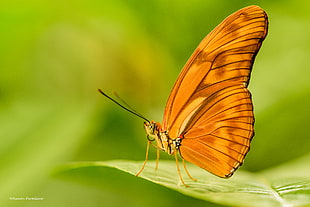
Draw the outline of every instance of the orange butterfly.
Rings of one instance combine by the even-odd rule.
[[[179,75],[173,87],[164,112],[163,124],[148,120],[136,112],[120,106],[146,120],[144,127],[148,136],[146,159],[138,175],[142,172],[146,163],[150,144],[154,145],[157,149],[157,157],[159,157],[159,149],[175,156],[178,171],[181,182],[186,185],[183,180],[178,163],[178,154],[180,154],[187,174],[191,178],[186,168],[184,160],[188,161],[220,177],[230,177],[243,162],[246,155],[249,150],[251,140],[254,134],[254,118],[251,94],[247,88],[253,63],[256,55],[259,50],[268,30],[268,16],[259,6],[249,6],[238,11],[229,16],[203,39],[186,64]],[[99,90],[104,95],[120,105],[114,100]]]

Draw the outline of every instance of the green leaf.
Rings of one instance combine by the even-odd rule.
[[[228,179],[219,178],[194,165],[188,164],[188,168],[192,176],[199,181],[193,181],[186,176],[185,172],[182,172],[185,182],[190,187],[186,187],[180,183],[179,177],[177,173],[174,161],[160,161],[158,170],[155,170],[155,161],[149,161],[144,170],[139,177],[166,187],[192,197],[224,205],[235,206],[303,206],[310,205],[310,176],[308,173],[310,169],[310,156],[307,156],[294,162],[265,171],[258,173],[254,173],[238,170],[232,178]],[[128,173],[134,175],[139,171],[143,163],[137,161],[115,160],[100,162],[81,162],[69,164],[60,168],[58,172],[73,172],[81,168],[114,168]]]

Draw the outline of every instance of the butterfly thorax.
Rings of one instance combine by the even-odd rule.
[[[153,121],[149,122],[144,122],[144,127],[147,133],[148,140],[151,142],[156,141],[156,143],[155,147],[161,150],[166,152],[170,155],[174,154],[177,150],[178,151],[181,141],[181,139],[179,138],[170,138],[168,132],[169,131],[162,130],[161,124],[157,122]]]

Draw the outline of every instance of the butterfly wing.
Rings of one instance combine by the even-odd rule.
[[[254,59],[267,33],[268,25],[268,19],[266,14],[259,6],[249,6],[234,13],[228,17],[204,38],[192,55],[182,70],[171,92],[165,109],[162,129],[169,132],[169,137],[173,139],[178,137],[182,138],[181,145],[179,149],[182,158],[199,166],[221,177],[229,177],[242,163],[246,154],[249,149],[251,139],[254,134],[254,119],[251,95],[247,88]]]

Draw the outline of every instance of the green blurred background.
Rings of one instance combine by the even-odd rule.
[[[270,26],[269,33],[257,57],[252,74],[250,89],[253,94],[256,118],[256,134],[242,170],[259,171],[281,164],[308,153],[310,144],[308,125],[310,112],[310,71],[308,66],[310,45],[310,2],[305,0],[263,1],[197,0],[188,1],[142,0],[39,1],[3,0],[0,4],[0,68],[1,72],[0,81],[0,206],[162,206],[218,206],[191,198],[140,179],[112,170],[106,170],[100,173],[107,175],[99,181],[91,176],[93,172],[86,171],[82,173],[68,176],[58,176],[53,173],[58,166],[74,161],[100,161],[114,159],[144,160],[146,140],[141,120],[124,111],[99,94],[96,89],[100,88],[111,95],[115,91],[134,108],[150,119],[161,121],[165,103],[175,79],[188,58],[205,35],[230,14],[243,7],[254,4],[261,6],[269,14]],[[43,197],[44,201],[10,201],[10,197]],[[155,150],[151,150],[150,159],[155,159]],[[162,159],[174,159],[167,156],[162,153]]]

